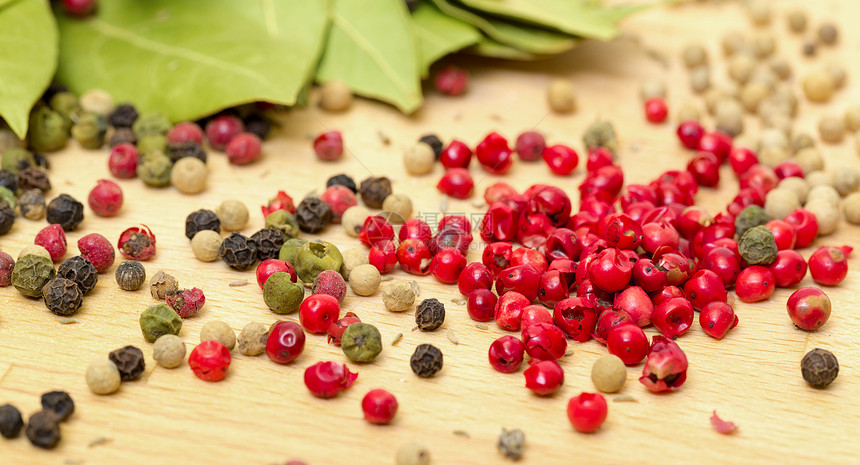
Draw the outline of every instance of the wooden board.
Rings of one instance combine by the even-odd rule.
[[[650,395],[638,381],[642,365],[628,369],[628,383],[621,392],[637,402],[610,402],[609,419],[593,436],[574,433],[564,413],[569,397],[591,390],[590,366],[606,349],[595,341],[572,345],[575,355],[565,358],[566,386],[551,398],[538,398],[523,388],[523,375],[494,373],[486,361],[486,349],[503,331],[477,329],[458,303],[456,289],[422,277],[420,298],[437,297],[446,304],[449,316],[441,329],[432,333],[412,332],[414,312],[391,314],[383,308],[379,294],[365,299],[349,295],[342,306],[379,327],[386,347],[376,364],[349,366],[361,374],[352,388],[333,400],[314,399],[302,384],[303,369],[320,360],[346,361],[339,349],[317,336],[309,336],[303,356],[287,367],[236,353],[226,381],[211,385],[195,378],[186,364],[172,371],[155,366],[138,326],[139,313],[154,302],[146,289],[131,293],[116,289],[112,271],[101,279],[72,324],[63,325],[37,301],[23,298],[12,288],[0,289],[0,402],[13,402],[28,414],[38,409],[40,393],[57,388],[69,390],[77,404],[76,413],[62,428],[63,441],[55,451],[37,450],[23,438],[0,442],[0,454],[6,464],[282,463],[296,457],[311,463],[390,464],[400,443],[417,440],[431,449],[435,464],[506,463],[494,446],[501,428],[523,428],[527,437],[525,463],[853,463],[860,454],[860,445],[852,435],[860,426],[860,383],[855,372],[860,364],[859,322],[855,311],[860,275],[854,269],[840,286],[829,291],[835,312],[825,327],[811,334],[793,328],[783,306],[791,290],[779,289],[767,303],[734,305],[742,323],[722,342],[709,338],[697,326],[679,340],[690,361],[688,380],[680,391],[665,395]],[[426,106],[410,118],[382,105],[360,100],[348,114],[331,115],[312,108],[284,113],[260,163],[241,168],[228,165],[222,154],[212,153],[210,187],[203,195],[184,196],[172,189],[147,189],[137,180],[119,181],[127,198],[121,214],[111,219],[97,218],[89,210],[80,230],[69,234],[70,257],[78,237],[97,231],[115,241],[122,230],[142,221],[158,234],[158,256],[145,265],[150,276],[161,268],[177,276],[182,286],[203,288],[208,302],[199,315],[185,321],[181,334],[189,349],[198,343],[201,325],[222,319],[238,331],[249,321],[273,322],[276,318],[263,303],[252,272],[232,272],[222,263],[200,263],[193,256],[183,230],[184,216],[198,208],[214,208],[224,199],[239,198],[251,208],[252,221],[243,232],[250,235],[264,224],[257,208],[280,188],[297,198],[322,189],[327,176],[345,171],[360,180],[370,174],[392,176],[395,190],[411,194],[419,215],[438,213],[441,199],[434,188],[442,169],[421,178],[409,178],[402,169],[401,152],[427,131],[474,144],[492,129],[513,138],[522,130],[537,128],[552,141],[581,147],[582,130],[598,116],[613,120],[623,142],[620,156],[628,182],[646,182],[665,169],[684,167],[690,155],[679,148],[672,125],[651,126],[643,121],[637,83],[647,77],[665,77],[670,84],[670,105],[676,109],[689,95],[686,77],[676,57],[686,41],[707,41],[718,80],[726,76],[716,42],[724,30],[750,27],[736,4],[699,3],[643,13],[625,24],[626,36],[611,43],[588,43],[566,55],[540,64],[509,64],[478,60],[467,62],[474,80],[466,97],[446,99],[429,91]],[[147,356],[147,370],[139,381],[126,383],[116,395],[101,397],[90,394],[83,379],[88,362],[128,343],[141,347]],[[51,156],[53,195],[65,192],[83,200],[97,179],[108,177],[105,151],[85,151],[73,147]],[[819,61],[836,60],[849,67],[849,84],[828,107],[801,102],[796,129],[814,132],[817,117],[859,100],[853,76],[860,76],[859,31],[843,26],[840,46],[821,50]],[[826,390],[811,390],[800,377],[799,359],[814,346],[833,350],[843,367],[838,380]],[[392,426],[371,426],[361,419],[360,399],[374,387],[383,387],[396,394],[401,407]],[[552,177],[543,163],[517,163],[505,180],[522,190],[536,181],[557,184],[574,197],[584,169],[567,178]],[[570,117],[546,113],[545,87],[557,75],[572,79],[578,90],[579,111]],[[343,161],[325,164],[314,161],[308,136],[333,128],[343,131],[349,152]],[[445,354],[445,369],[434,379],[417,379],[407,364],[416,344],[435,343]],[[799,56],[800,38],[787,35],[781,12],[772,30],[779,36],[779,50],[795,62],[798,76],[816,64]],[[0,238],[1,248],[15,255],[46,223],[18,220],[11,234]],[[726,168],[720,190],[703,189],[697,200],[715,213],[736,193],[737,183]],[[860,4],[846,0],[818,4],[813,20],[857,18]],[[823,147],[829,167],[858,162],[852,140]],[[708,419],[714,409],[741,427],[732,437],[714,433]],[[843,225],[838,232],[815,243],[860,245],[857,227]],[[344,248],[362,246],[334,226],[321,236]],[[448,212],[474,212],[478,194],[472,200],[448,202]],[[497,180],[472,166],[478,193]],[[661,50],[672,62],[665,70],[646,50]],[[247,287],[228,287],[236,279],[248,279]],[[449,330],[458,337],[457,346],[446,337]],[[404,336],[395,347],[390,344],[398,332]],[[381,143],[379,132],[391,139],[390,146]],[[480,259],[477,244],[468,259]],[[397,270],[394,279],[414,279]],[[89,447],[100,436],[111,441]]]

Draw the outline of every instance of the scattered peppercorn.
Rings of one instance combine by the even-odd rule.
[[[359,363],[368,363],[373,361],[379,354],[382,350],[381,335],[376,327],[366,323],[358,322],[352,324],[347,327],[342,336],[341,343],[341,347],[344,353],[351,361]]]
[[[326,187],[330,187],[333,185],[341,185],[346,187],[350,189],[353,193],[357,193],[358,191],[357,187],[354,180],[349,176],[345,174],[338,174],[328,179],[326,183]]]
[[[55,198],[48,204],[46,214],[48,223],[61,225],[64,231],[74,231],[83,220],[83,204],[67,194],[61,194]]]
[[[349,280],[352,270],[361,265],[369,264],[369,259],[368,254],[366,251],[356,248],[346,250],[342,254],[342,264],[340,272],[345,280]]]
[[[420,377],[432,377],[442,369],[443,365],[443,353],[437,348],[430,344],[422,344],[417,346],[413,354],[410,359],[410,366],[413,372]]]
[[[129,144],[133,146],[137,143],[137,139],[130,127],[128,128],[121,128],[109,129],[106,135],[108,141],[108,145],[113,148],[122,144]]]
[[[78,311],[82,304],[83,293],[78,285],[73,281],[69,279],[58,277],[46,283],[42,290],[42,295],[45,302],[46,306],[52,313],[63,316],[67,316],[72,315]]]
[[[32,189],[37,189],[45,193],[51,190],[51,184],[47,174],[41,169],[34,167],[27,167],[19,172],[18,182],[18,186],[23,192]]]
[[[197,159],[205,164],[207,161],[207,154],[203,147],[197,141],[190,140],[174,143],[169,143],[167,147],[167,155],[174,164],[180,160],[189,157]]]
[[[272,312],[280,314],[287,314],[297,312],[304,297],[304,290],[303,285],[293,282],[290,273],[286,272],[276,272],[269,276],[263,287],[263,293],[264,301]]]
[[[142,374],[145,369],[145,362],[143,353],[139,348],[129,345],[113,351],[109,353],[108,357],[116,366],[119,371],[122,381],[131,381],[136,379]]]
[[[740,212],[735,219],[735,230],[738,237],[742,237],[745,232],[754,227],[764,225],[771,220],[763,208],[757,205],[750,205]]]
[[[445,318],[445,307],[440,301],[434,298],[429,298],[422,301],[417,307],[415,317],[416,324],[421,331],[433,331],[440,327],[444,322]]]
[[[46,205],[44,195],[42,191],[38,189],[31,189],[23,193],[18,199],[18,208],[20,209],[22,216],[30,220],[37,221],[43,219],[46,214]]]
[[[185,234],[188,239],[192,239],[197,232],[204,230],[210,230],[220,234],[220,220],[217,214],[211,210],[201,209],[191,213],[186,217],[185,224]]]
[[[436,160],[434,152],[432,147],[426,143],[418,142],[405,150],[403,156],[404,166],[408,173],[412,175],[422,175],[430,173],[433,169]]]
[[[504,427],[498,439],[497,447],[502,454],[509,459],[514,460],[518,460],[522,457],[525,440],[525,435],[523,431],[519,429],[507,430]]]
[[[297,257],[299,249],[309,241],[299,238],[291,238],[286,241],[280,250],[278,259],[293,264],[297,263]]]
[[[625,364],[618,356],[611,354],[601,356],[593,365],[591,373],[591,378],[594,385],[599,391],[607,393],[614,393],[620,391],[626,381],[627,372]]]
[[[604,147],[614,154],[617,153],[618,145],[616,133],[614,127],[611,122],[603,120],[595,120],[586,130],[583,136],[583,142],[587,149],[591,149],[595,147]]]
[[[234,232],[223,240],[219,249],[219,255],[224,263],[234,269],[242,271],[251,267],[257,259],[257,246],[252,240],[238,232]]]
[[[367,264],[358,266],[351,270],[349,282],[350,287],[356,295],[363,296],[369,296],[374,294],[378,288],[381,281],[381,276],[379,270],[373,265]]]
[[[191,241],[192,251],[197,259],[206,262],[211,262],[219,259],[219,250],[222,243],[222,239],[219,233],[211,230],[202,230],[195,234]]]
[[[411,218],[413,213],[413,205],[410,197],[404,194],[398,194],[394,193],[385,198],[382,205],[382,211],[381,216],[385,217],[387,221],[393,225],[403,224],[407,220]]]
[[[110,359],[100,358],[95,360],[88,366],[85,377],[88,387],[94,394],[101,395],[106,395],[114,393],[119,389],[121,382],[121,376],[118,368]]]
[[[141,315],[139,321],[142,333],[147,342],[154,342],[161,336],[167,334],[173,334],[177,336],[182,326],[182,319],[166,303],[160,303],[147,308]]]
[[[8,171],[17,176],[21,170],[36,164],[33,153],[21,148],[11,148],[2,153],[2,162],[0,162],[1,169]]]
[[[205,163],[197,158],[190,157],[186,157],[177,161],[173,166],[170,172],[170,182],[176,189],[185,194],[197,194],[202,192],[206,189],[208,172]]]
[[[26,434],[31,443],[36,446],[45,449],[52,449],[60,442],[60,430],[59,425],[60,419],[55,412],[46,410],[42,410],[30,416],[26,430]]]
[[[286,237],[295,238],[300,234],[300,228],[297,220],[292,214],[285,210],[277,210],[266,216],[265,226],[277,228],[283,232]]]
[[[435,160],[439,160],[439,159],[444,148],[444,145],[440,138],[435,134],[426,134],[419,138],[418,142],[426,144],[433,150]]]
[[[187,318],[198,313],[205,303],[205,297],[203,291],[197,288],[192,288],[168,292],[166,296],[166,303],[182,318]]]
[[[78,143],[82,147],[86,149],[100,149],[104,144],[108,127],[106,118],[102,115],[88,112],[84,112],[79,117],[71,129],[71,135]]]
[[[390,180],[386,177],[369,177],[361,182],[359,193],[364,204],[371,208],[381,208],[383,202],[386,197],[392,193]]]
[[[115,280],[120,288],[127,291],[133,291],[137,290],[142,286],[146,279],[146,274],[144,266],[140,262],[132,260],[128,260],[120,263],[115,272]]]
[[[150,288],[151,294],[154,299],[162,301],[166,299],[167,295],[178,290],[178,282],[175,277],[161,270],[159,270],[152,278],[150,282]]]
[[[0,203],[0,235],[4,235],[8,233],[11,229],[14,223],[15,219],[15,214],[14,210],[4,203]]]
[[[18,176],[14,173],[5,169],[0,169],[0,187],[4,187],[8,189],[12,192],[17,192],[18,188]]]
[[[568,113],[574,111],[576,107],[576,95],[572,83],[565,79],[555,79],[550,84],[547,91],[547,97],[550,108],[555,112],[560,113]]]
[[[397,450],[396,457],[396,465],[429,465],[431,460],[430,451],[422,445],[415,443],[408,443],[403,445]]]
[[[281,248],[286,240],[286,237],[280,229],[273,227],[267,227],[253,234],[250,239],[256,246],[258,258],[262,260],[274,258],[278,257]]]
[[[331,112],[340,112],[346,110],[351,106],[353,99],[353,95],[349,87],[343,81],[334,80],[323,84],[321,87],[320,97],[320,106],[325,110]]]
[[[30,146],[37,152],[52,152],[62,149],[66,144],[69,137],[69,133],[67,119],[63,117],[60,113],[53,111],[48,106],[37,104],[35,108],[30,113],[27,138]]]
[[[817,31],[818,36],[822,43],[829,45],[833,44],[837,41],[838,37],[838,29],[834,23],[829,22],[825,22],[820,25]]]
[[[46,284],[54,278],[56,274],[52,260],[43,256],[32,254],[26,254],[18,259],[13,269],[11,277],[11,282],[21,294],[30,297],[37,298],[42,296],[42,290]]]
[[[80,256],[76,256],[68,259],[61,263],[57,270],[57,277],[65,278],[72,281],[79,286],[83,294],[86,295],[94,289],[98,281],[98,273],[91,261]]]
[[[171,181],[171,173],[173,166],[169,157],[160,152],[152,152],[141,157],[138,165],[136,169],[136,174],[147,186],[154,187],[166,187],[170,185]]]
[[[386,309],[392,312],[402,312],[410,309],[414,302],[416,297],[416,282],[394,281],[385,286],[382,291],[382,298]],[[346,260],[346,253],[344,257]]]
[[[296,219],[301,230],[308,233],[316,233],[321,231],[327,227],[333,220],[333,214],[330,206],[318,198],[310,197],[303,200],[297,207],[295,215]]]
[[[0,287],[9,287],[12,283],[12,272],[14,268],[15,262],[13,258],[7,253],[0,251]]]
[[[22,416],[19,410],[11,404],[7,404],[0,406],[0,434],[5,438],[9,439],[17,437],[24,425]]]
[[[358,237],[362,227],[367,218],[371,215],[371,212],[364,206],[357,205],[346,209],[341,217],[341,223],[347,235],[354,237]]]
[[[815,348],[804,356],[801,362],[801,370],[804,380],[812,386],[818,388],[824,388],[833,382],[837,377],[839,370],[839,365],[835,356],[829,351],[819,348]]]
[[[109,114],[108,119],[110,125],[116,128],[131,128],[139,116],[137,110],[132,104],[126,103],[115,106],[117,107]]]
[[[225,200],[216,208],[215,212],[221,224],[221,228],[227,231],[238,231],[245,227],[249,219],[249,214],[247,206],[239,200]],[[285,210],[277,210],[283,212],[289,215]],[[268,223],[266,226],[269,227]]]
[[[49,411],[55,414],[60,421],[65,421],[74,413],[75,407],[73,400],[67,392],[63,391],[52,391],[43,394],[40,399],[41,405],[44,411]]]
[[[238,337],[238,347],[241,354],[249,356],[256,356],[262,354],[265,350],[269,334],[269,329],[264,324],[257,322],[250,322],[244,326]]]
[[[746,231],[740,238],[738,242],[738,248],[741,256],[749,265],[769,265],[775,261],[778,250],[773,234],[767,226],[762,225],[754,227]]]
[[[282,257],[280,258],[294,265],[298,276],[303,282],[312,283],[321,272],[327,270],[339,271],[343,263],[343,259],[339,250],[335,245],[325,241],[315,240],[301,245],[296,252],[296,256],[294,261],[286,260]]]
[[[244,119],[245,131],[255,135],[261,140],[266,140],[270,132],[272,123],[266,116],[259,114],[252,114]]]
[[[201,342],[209,340],[214,340],[224,345],[228,350],[232,351],[236,344],[237,340],[234,330],[226,323],[222,321],[212,321],[205,324],[201,329],[200,338]]]
[[[153,358],[159,366],[166,368],[176,368],[184,361],[186,353],[186,346],[178,335],[166,334],[158,337],[153,346]]]

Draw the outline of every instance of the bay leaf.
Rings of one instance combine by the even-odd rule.
[[[96,16],[83,21],[62,16],[58,17],[61,37],[58,80],[79,93],[95,88],[105,89],[117,102],[130,101],[144,111],[159,110],[173,121],[195,119],[238,104],[260,101],[291,105],[312,75],[321,53],[328,24],[330,2],[323,0],[246,0],[239,2],[228,0],[208,0],[204,6],[193,0],[111,0],[100,3]]]
[[[469,23],[478,28],[495,42],[513,47],[523,51],[538,54],[555,54],[571,49],[577,42],[571,37],[564,34],[523,24],[516,24],[499,19],[480,15],[449,0],[433,0],[434,4],[443,12],[450,16]]]
[[[404,112],[411,113],[421,105],[422,100],[417,42],[405,3],[401,0],[334,0],[331,25],[325,51],[317,70],[316,79],[320,82],[340,80],[347,84],[355,93],[391,103]]]
[[[475,44],[480,40],[481,34],[475,27],[468,23],[444,14],[434,5],[426,1],[422,1],[411,15],[414,25],[415,34],[418,40],[421,72],[423,76],[427,76],[430,66],[436,61],[444,56],[468,46]]]
[[[522,61],[531,61],[543,58],[542,56],[523,51],[519,49],[498,42],[485,36],[479,40],[477,44],[464,50],[464,53],[492,58]]]
[[[27,131],[30,110],[50,84],[56,68],[58,40],[57,27],[49,3],[44,0],[13,0],[0,3],[0,114],[19,138],[24,138]]]

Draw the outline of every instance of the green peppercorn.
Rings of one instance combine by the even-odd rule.
[[[140,154],[146,154],[156,152],[165,153],[167,148],[167,141],[166,136],[159,134],[153,134],[155,135],[139,136],[138,137],[137,147]]]
[[[30,220],[38,221],[44,218],[46,213],[46,205],[44,195],[42,191],[38,189],[30,189],[21,195],[18,200],[19,209],[22,216]]]
[[[57,275],[50,258],[32,254],[27,254],[18,259],[12,271],[12,283],[24,296],[35,298],[41,297],[41,293],[44,286]]]
[[[159,112],[150,112],[139,115],[132,125],[132,129],[138,139],[141,140],[147,136],[164,135],[168,133],[172,127],[171,123],[165,115]]]
[[[762,207],[757,205],[750,205],[740,212],[735,219],[735,223],[736,233],[738,237],[742,237],[746,231],[754,227],[763,225],[770,221],[771,219]]]
[[[271,311],[280,314],[287,314],[296,312],[299,308],[304,297],[304,289],[302,285],[291,281],[291,274],[284,272],[278,272],[272,274],[266,281],[263,288],[263,293],[264,301]]]
[[[31,147],[38,152],[50,152],[62,149],[68,141],[69,135],[70,122],[59,113],[51,110],[48,106],[40,105],[32,110],[29,120],[28,139]]]
[[[604,147],[614,154],[617,152],[618,145],[616,133],[614,127],[611,122],[602,120],[597,120],[589,126],[583,136],[583,141],[586,147],[590,149],[594,147]]]
[[[343,333],[341,347],[344,353],[351,361],[359,363],[368,363],[373,361],[379,354],[382,350],[381,335],[377,328],[370,324],[358,322],[349,325]]]
[[[773,234],[765,225],[754,227],[746,231],[741,237],[738,243],[739,253],[744,260],[751,265],[769,265],[775,261],[778,250]]]
[[[279,260],[285,261],[291,264],[295,265],[297,261],[298,250],[309,241],[299,238],[293,238],[287,240],[281,248],[279,255]],[[270,217],[277,212],[273,212]],[[267,222],[267,228],[269,225],[268,220]]]
[[[17,205],[17,199],[14,193],[6,187],[0,186],[0,202],[5,204],[14,210]]]
[[[101,148],[104,144],[107,131],[107,122],[104,116],[93,113],[82,113],[78,118],[71,130],[71,134],[81,147],[88,149],[96,149]]]
[[[267,215],[265,221],[265,226],[278,228],[289,238],[294,238],[298,237],[300,230],[298,222],[292,214],[285,210],[277,210]]]
[[[148,308],[140,315],[140,325],[143,336],[149,342],[155,342],[159,336],[166,334],[178,335],[182,325],[182,320],[176,312],[165,303],[159,303]]]
[[[32,152],[22,148],[14,148],[5,151],[2,156],[2,169],[11,172],[17,176],[23,169],[36,165],[36,161]]]
[[[336,246],[327,242],[316,240],[304,244],[299,248],[294,265],[299,278],[304,282],[312,283],[322,271],[329,270],[333,270],[339,272],[342,265],[342,255]]]
[[[136,171],[137,174],[146,185],[153,187],[166,187],[170,185],[172,164],[169,157],[160,152],[151,152],[142,157]]]
[[[77,96],[70,92],[58,92],[52,96],[49,103],[52,110],[60,114],[67,120],[71,121],[76,119],[82,110]]]

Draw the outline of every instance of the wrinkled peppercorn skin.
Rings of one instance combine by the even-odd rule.
[[[196,233],[205,230],[211,230],[220,233],[221,229],[220,225],[220,221],[216,213],[213,211],[205,209],[201,209],[191,213],[186,217],[185,226],[185,235],[189,240],[193,238]]]
[[[57,276],[73,281],[79,286],[83,294],[86,295],[94,289],[98,281],[98,273],[91,261],[80,256],[76,256],[68,259],[61,263],[57,271]]]
[[[178,335],[182,326],[182,320],[176,312],[166,304],[162,303],[149,307],[142,313],[139,321],[142,333],[147,342],[155,342],[161,336],[165,334],[171,334]]]
[[[75,412],[75,405],[72,399],[68,393],[64,391],[52,391],[43,394],[40,400],[43,410],[53,412],[62,421],[67,419]]]
[[[35,298],[41,297],[44,286],[56,276],[56,272],[50,259],[46,257],[32,254],[27,254],[22,257],[16,262],[12,272],[11,280],[13,285],[25,296]]]
[[[839,370],[839,365],[837,359],[831,352],[819,348],[815,348],[804,356],[801,362],[801,370],[804,380],[812,386],[816,388],[824,388],[833,382],[837,377]]]
[[[141,375],[145,369],[145,362],[143,352],[138,348],[130,345],[113,351],[109,353],[108,357],[117,367],[120,373],[120,377],[122,381],[129,381],[137,379]]]
[[[391,183],[389,179],[385,177],[369,177],[361,182],[359,190],[361,198],[365,205],[371,208],[381,208],[385,198],[392,193]]]
[[[30,416],[26,430],[27,437],[33,445],[45,449],[53,449],[59,442],[61,437],[59,425],[60,419],[54,412],[43,410]]]
[[[110,113],[108,117],[108,121],[110,125],[116,128],[131,128],[139,116],[138,112],[133,105],[127,103],[123,104],[117,105],[113,112]]]
[[[413,354],[410,359],[410,367],[415,374],[420,377],[432,377],[442,369],[443,365],[443,356],[441,350],[430,344],[422,344],[417,346]]]
[[[120,288],[127,291],[134,291],[140,288],[146,280],[146,274],[144,266],[139,262],[132,260],[128,260],[121,263],[117,268],[115,275],[116,281]]]
[[[339,174],[332,177],[327,180],[326,187],[330,187],[334,185],[341,185],[350,189],[353,193],[357,193],[358,189],[356,184],[354,180],[349,176],[345,174]]]
[[[415,316],[416,320],[416,324],[421,331],[433,331],[440,327],[444,322],[445,316],[445,309],[444,304],[434,298],[430,298],[422,301],[417,307]]]
[[[257,255],[260,260],[278,258],[280,250],[287,238],[280,229],[275,227],[267,227],[257,232],[251,236],[251,240],[255,243],[257,250]]]
[[[22,416],[19,410],[11,404],[7,404],[0,406],[0,434],[5,438],[9,439],[17,437],[24,425]]]
[[[249,268],[255,263],[257,256],[257,251],[256,244],[247,237],[238,232],[234,232],[224,240],[219,248],[219,255],[224,263],[234,269],[242,271]]]
[[[48,282],[42,289],[42,295],[47,308],[53,313],[62,316],[69,316],[74,314],[78,311],[82,304],[83,294],[79,286],[73,281],[62,277],[58,277]]]
[[[368,363],[373,361],[379,354],[382,350],[381,340],[381,336],[377,328],[372,325],[360,322],[356,322],[347,326],[342,335],[341,340],[341,347],[344,353],[351,361],[359,363]]]
[[[24,168],[19,174],[18,183],[19,188],[24,191],[32,189],[37,189],[45,193],[51,190],[51,184],[47,174],[39,168],[33,167]]]
[[[333,220],[333,213],[330,206],[318,198],[305,198],[299,205],[296,210],[295,217],[301,230],[308,233],[316,233],[321,231],[327,227]]]
[[[59,224],[67,232],[75,230],[83,220],[83,204],[67,194],[60,194],[57,198],[53,199],[48,205],[46,215],[49,224]]]

